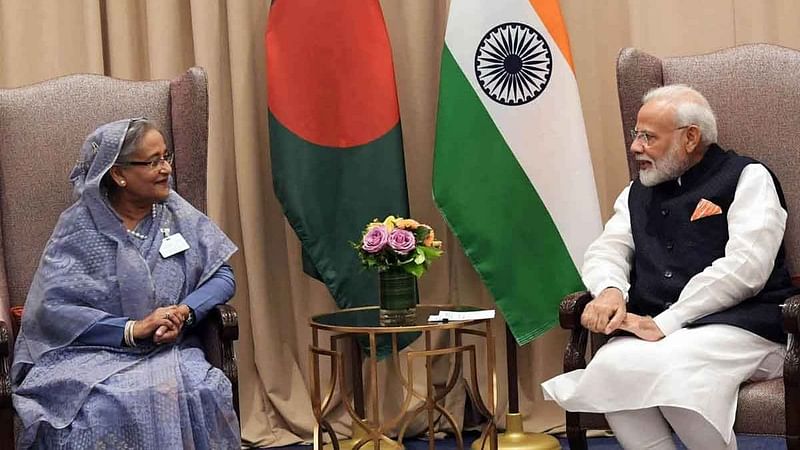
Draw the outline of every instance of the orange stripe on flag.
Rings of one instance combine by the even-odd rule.
[[[566,28],[564,24],[558,0],[529,0],[535,11],[546,27],[548,31],[555,41],[568,63],[574,74],[574,65],[569,44],[569,40]]]

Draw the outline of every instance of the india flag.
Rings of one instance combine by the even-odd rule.
[[[451,3],[442,60],[433,185],[435,201],[497,303],[518,343],[524,345],[557,323],[558,305],[564,295],[583,288],[578,271],[586,248],[601,231],[600,212],[566,29],[556,0],[458,0]]]

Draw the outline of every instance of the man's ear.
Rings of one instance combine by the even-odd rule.
[[[685,135],[685,141],[686,149],[687,153],[692,153],[699,148],[700,144],[701,136],[701,132],[699,128],[695,125],[690,125],[687,129]]]

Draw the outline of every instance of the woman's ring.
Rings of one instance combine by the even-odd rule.
[[[170,319],[171,317],[171,313],[165,313],[164,316],[165,319]]]

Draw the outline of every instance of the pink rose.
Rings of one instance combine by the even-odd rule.
[[[389,238],[389,234],[383,224],[378,226],[375,226],[369,229],[362,239],[362,249],[369,253],[378,253],[385,247]]]
[[[390,247],[398,253],[402,255],[406,255],[414,249],[416,245],[416,241],[413,233],[406,230],[396,228],[389,234],[388,241]]]

